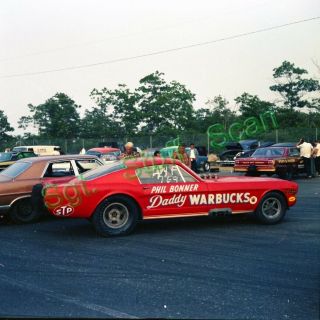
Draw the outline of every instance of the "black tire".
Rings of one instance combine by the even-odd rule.
[[[210,172],[210,163],[208,162],[204,162],[203,167],[203,171],[206,172]]]
[[[133,231],[138,221],[139,217],[139,209],[136,203],[130,198],[125,196],[120,195],[118,196],[113,196],[103,201],[96,209],[93,215],[92,220],[94,226],[97,232],[101,235],[105,237],[112,236],[117,236],[126,235]]]
[[[285,216],[287,208],[286,200],[285,200],[284,196],[279,193],[275,192],[269,192],[262,198],[255,212],[255,214],[259,221],[265,224],[275,224],[283,220]]]
[[[35,222],[39,220],[39,219],[42,215],[43,214],[38,211],[34,210],[32,205],[31,198],[26,198],[19,200],[15,203],[14,204],[11,210],[10,209],[9,217],[11,221],[17,224],[23,224]]]

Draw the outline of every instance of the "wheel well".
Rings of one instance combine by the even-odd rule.
[[[287,198],[283,192],[279,190],[270,190],[266,192],[263,196],[263,197],[269,193],[274,192],[272,193],[277,193],[283,197],[285,202],[287,206],[288,209],[289,207],[288,203]]]
[[[10,207],[11,209],[15,206],[22,200],[27,199],[29,198],[31,201],[31,195],[25,195],[27,196],[22,196],[13,200],[10,204]]]
[[[117,194],[113,194],[106,196],[108,197],[103,198],[97,206],[97,208],[100,204],[101,203],[109,198],[116,196],[119,196],[128,198],[133,201],[136,205],[138,209],[139,215],[139,219],[142,220],[142,209],[138,202],[130,195],[121,193],[115,193]]]

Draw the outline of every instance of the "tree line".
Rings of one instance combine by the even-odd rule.
[[[90,96],[95,103],[94,107],[85,109],[84,116],[80,117],[80,106],[65,93],[57,93],[43,103],[38,105],[28,104],[29,115],[22,116],[17,124],[25,131],[23,138],[63,138],[67,139],[82,138],[134,137],[139,136],[162,135],[175,137],[182,133],[206,133],[207,128],[216,123],[220,123],[226,128],[231,124],[237,121],[242,121],[248,117],[256,116],[267,111],[275,112],[280,128],[298,127],[303,128],[320,127],[320,85],[318,80],[308,77],[308,71],[299,67],[285,60],[279,67],[273,69],[274,84],[268,88],[277,94],[279,98],[275,101],[267,101],[260,99],[257,95],[246,92],[235,98],[231,109],[231,104],[221,94],[208,100],[203,107],[198,109],[194,109],[195,95],[185,85],[176,81],[167,82],[164,78],[164,74],[158,71],[141,78],[138,88],[130,89],[126,84],[120,84],[114,89],[105,88],[92,90]],[[2,145],[14,138],[12,134],[14,131],[3,111],[0,109],[0,141]],[[34,126],[37,130],[37,136],[31,135],[27,130]]]

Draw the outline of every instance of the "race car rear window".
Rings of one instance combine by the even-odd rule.
[[[13,164],[1,172],[1,175],[4,175],[8,177],[15,178],[26,170],[31,166],[31,163],[29,162],[18,162]]]
[[[108,164],[101,166],[95,169],[89,171],[83,174],[81,174],[79,178],[82,180],[90,180],[109,174],[126,168],[125,164],[122,162],[115,162],[117,163]]]
[[[147,166],[145,167],[139,168],[136,170],[136,174],[139,179],[140,183],[144,184],[161,183],[170,183],[193,182],[198,181],[191,175],[178,165],[164,164],[162,165]]]

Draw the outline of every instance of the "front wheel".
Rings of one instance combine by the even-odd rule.
[[[112,196],[101,203],[97,208],[92,218],[93,225],[99,234],[105,237],[110,236],[115,236],[126,235],[133,231],[138,221],[139,217],[139,209],[135,202],[131,199],[125,196]]]
[[[281,221],[285,216],[287,207],[286,202],[283,196],[280,194],[276,192],[269,192],[264,196],[260,202],[255,214],[259,221],[265,224],[275,224]]]
[[[209,172],[210,170],[210,163],[209,162],[205,162],[203,165],[203,168],[204,172]]]

